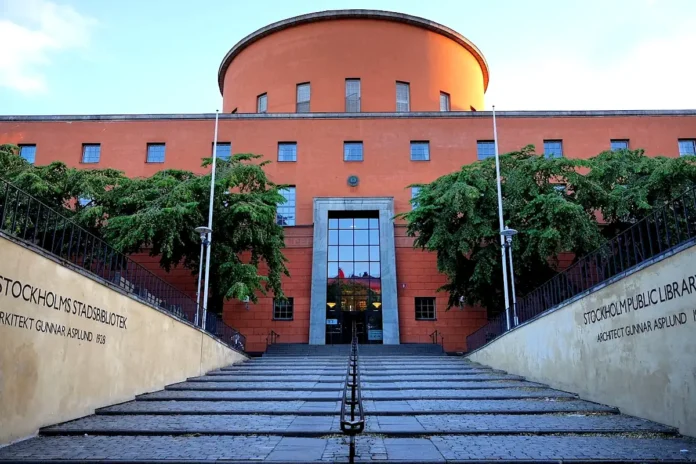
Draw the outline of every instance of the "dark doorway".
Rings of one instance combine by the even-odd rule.
[[[328,241],[328,265],[326,323],[326,344],[350,343],[351,339],[352,322],[356,321],[359,343],[382,343],[382,308],[381,285],[380,245],[378,211],[366,211],[364,212],[338,212],[329,214]]]

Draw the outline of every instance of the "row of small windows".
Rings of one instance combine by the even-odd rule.
[[[356,78],[350,78],[345,80],[345,112],[361,112],[361,80]],[[296,113],[305,113],[310,112],[311,92],[311,84],[308,82],[297,84],[296,89]],[[407,82],[402,82],[396,81],[396,112],[410,112],[410,84]],[[268,94],[264,93],[257,96],[257,113],[268,113]],[[440,111],[451,111],[450,95],[445,92],[440,92],[439,100],[440,106]]]
[[[436,297],[415,297],[415,319],[421,321],[432,321],[436,320]],[[294,318],[294,298],[290,297],[286,299],[273,299],[273,320],[282,321],[292,321]]]
[[[147,143],[146,148],[146,163],[164,163],[166,156],[166,143]],[[410,161],[430,161],[429,141],[410,141]],[[344,146],[344,161],[364,161],[363,141],[345,141]],[[298,153],[297,142],[278,142],[278,162],[296,162]],[[100,162],[101,144],[83,144],[81,162],[86,165]],[[553,158],[563,157],[563,140],[544,140],[544,153],[546,157]],[[477,141],[477,158],[481,160],[495,156],[495,146],[492,140]],[[678,139],[679,156],[696,156],[696,139]],[[20,156],[31,163],[35,163],[37,148],[36,144],[24,144],[19,146],[20,150]],[[230,160],[232,152],[231,142],[218,142],[216,149],[218,159]],[[611,139],[610,144],[610,150],[629,149],[629,139]]]

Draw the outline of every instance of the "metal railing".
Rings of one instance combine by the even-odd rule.
[[[519,323],[531,320],[548,310],[572,298],[659,256],[696,240],[696,188],[692,187],[680,196],[667,202],[604,244],[593,252],[583,257],[539,287],[517,301],[517,314]],[[507,331],[507,324],[505,313],[501,313],[483,327],[467,337],[467,349],[471,351],[480,347]],[[513,326],[513,318],[511,313],[509,323]]]
[[[271,330],[266,338],[266,341],[267,347],[273,345],[277,343],[278,338],[280,338],[280,335],[273,330]]]
[[[58,212],[5,180],[0,179],[0,230],[8,235],[37,247],[63,261],[101,278],[118,287],[130,296],[161,309],[189,322],[194,323],[197,307],[195,300],[117,250],[100,238],[81,227],[65,215]],[[208,312],[205,330],[229,346],[243,351],[247,342],[245,336],[223,322],[218,315]]]
[[[442,346],[442,347],[444,351],[444,336],[437,330],[434,331],[434,332],[430,334],[431,342],[433,344],[438,344]]]
[[[352,338],[346,379],[341,407],[340,420],[340,426],[342,433],[348,435],[350,440],[349,463],[354,462],[355,456],[355,436],[364,431],[365,423],[365,418],[361,394],[361,384],[359,366],[358,338],[357,331],[356,322],[353,320],[352,329]]]

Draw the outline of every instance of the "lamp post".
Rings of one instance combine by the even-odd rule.
[[[515,291],[513,259],[512,250],[512,240],[514,235],[518,234],[517,230],[509,228],[508,229],[507,225],[500,235],[505,238],[505,247],[508,251],[509,262],[510,268],[510,278],[512,299],[513,315],[513,323],[515,327],[519,324],[517,312],[516,307],[516,296]]]
[[[202,275],[204,252],[204,248],[208,246],[209,242],[207,238],[208,233],[212,233],[212,230],[205,226],[201,226],[194,229],[196,233],[200,233],[201,245],[199,263],[199,268],[197,286],[197,294],[196,304],[197,302],[196,311],[194,325],[199,326],[200,296]]]
[[[211,178],[210,193],[207,233],[206,232],[207,241],[205,279],[203,299],[203,310],[202,327],[205,331],[206,325],[209,288],[209,281],[211,250],[212,232],[213,214],[213,207],[215,184],[217,150],[218,129],[219,111],[216,109],[213,148],[213,154]]]
[[[497,127],[495,113],[495,105],[492,108],[495,161],[498,207],[501,247],[501,255],[503,274],[504,297],[505,305],[506,329],[510,330],[510,307],[508,290],[507,271],[505,244],[505,239],[503,235],[504,227],[503,209],[502,192],[500,170],[500,164],[498,146]]]

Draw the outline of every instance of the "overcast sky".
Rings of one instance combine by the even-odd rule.
[[[421,16],[457,30],[478,46],[490,64],[491,78],[486,98],[487,110],[494,103],[499,110],[660,109],[696,108],[696,0],[342,0],[196,0],[0,0],[0,114],[209,113],[221,106],[216,77],[221,58],[238,40],[268,23],[304,13],[327,9],[366,8],[390,10]]]

